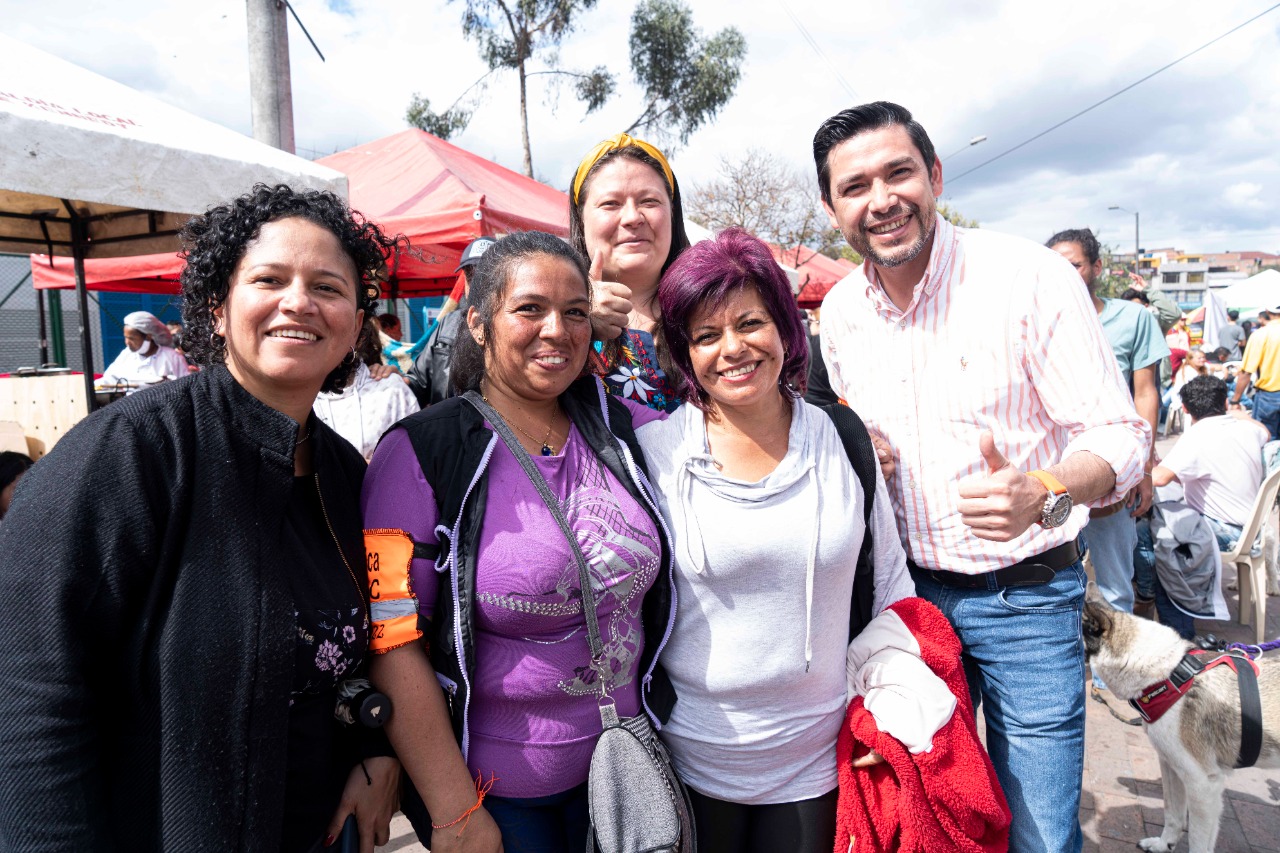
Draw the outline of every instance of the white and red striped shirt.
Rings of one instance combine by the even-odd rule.
[[[984,430],[993,431],[996,448],[1023,472],[1055,465],[1073,452],[1088,451],[1105,460],[1116,474],[1115,490],[1092,505],[1112,505],[1141,480],[1150,440],[1150,426],[1137,414],[1079,274],[1057,253],[1024,239],[983,230],[958,229],[938,216],[928,268],[905,311],[890,301],[869,261],[838,283],[824,300],[821,317],[822,350],[834,391],[893,446],[897,472],[888,484],[903,541],[913,562],[926,568],[976,574],[1007,566],[1074,539],[1088,520],[1088,508],[1077,506],[1064,526],[1048,531],[1036,525],[1009,543],[992,542],[975,537],[957,512],[959,480],[985,471],[978,440]]]

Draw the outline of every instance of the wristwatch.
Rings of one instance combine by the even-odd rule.
[[[1038,481],[1050,492],[1045,499],[1041,512],[1041,517],[1038,523],[1044,528],[1048,529],[1060,527],[1067,519],[1073,506],[1073,501],[1065,486],[1051,474],[1046,471],[1037,469],[1027,473]]]

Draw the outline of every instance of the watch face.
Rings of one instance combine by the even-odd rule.
[[[1063,494],[1052,497],[1052,506],[1047,506],[1044,514],[1045,518],[1044,527],[1055,528],[1065,523],[1072,509],[1073,503],[1069,495]]]

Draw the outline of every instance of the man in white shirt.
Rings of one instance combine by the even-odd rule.
[[[1270,439],[1266,427],[1251,419],[1227,415],[1227,387],[1221,379],[1206,375],[1189,380],[1182,388],[1182,406],[1191,419],[1191,424],[1175,446],[1153,472],[1155,486],[1162,486],[1176,480],[1183,486],[1185,503],[1204,516],[1217,535],[1220,546],[1224,551],[1234,546],[1247,522],[1264,475],[1262,448]]]
[[[128,393],[132,393],[140,387],[169,379],[181,378],[189,373],[185,357],[170,347],[172,336],[166,325],[149,312],[137,311],[129,314],[124,318],[123,331],[126,346],[107,368],[96,382],[97,387],[109,389],[113,386],[130,385]]]
[[[1205,374],[1191,379],[1181,388],[1181,404],[1191,419],[1191,424],[1169,454],[1153,471],[1154,484],[1158,487],[1177,481],[1182,485],[1185,504],[1203,516],[1216,537],[1220,551],[1234,548],[1242,534],[1265,473],[1261,448],[1271,439],[1267,427],[1246,415],[1227,415],[1227,387],[1224,380]],[[1156,600],[1160,621],[1187,637],[1194,637],[1194,619],[1172,604],[1164,590],[1158,586]]]
[[[1076,853],[1083,847],[1078,817],[1083,768],[1085,671],[1079,631],[1085,580],[1076,543],[1089,507],[1119,501],[1141,480],[1151,429],[1136,413],[1088,296],[1073,268],[1057,253],[1031,242],[985,230],[958,229],[936,214],[936,199],[943,191],[942,166],[924,129],[899,105],[882,102],[849,109],[827,120],[815,136],[813,148],[823,202],[832,223],[867,261],[830,291],[822,307],[822,352],[834,391],[891,444],[896,471],[888,484],[918,593],[938,606],[957,630],[975,700],[986,700],[987,746],[1012,811],[1010,851]],[[873,354],[876,369],[864,369]]]

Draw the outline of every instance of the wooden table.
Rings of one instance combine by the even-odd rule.
[[[22,425],[25,433],[42,441],[46,453],[73,426],[88,414],[83,374],[48,375],[0,377],[0,420],[15,421]]]

